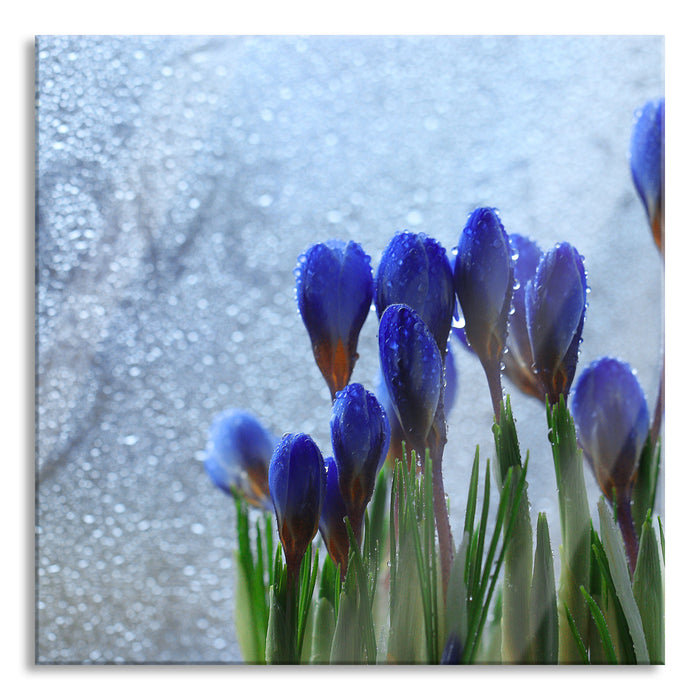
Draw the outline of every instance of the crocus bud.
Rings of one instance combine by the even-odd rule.
[[[421,451],[425,448],[428,434],[434,421],[443,384],[443,365],[440,351],[427,326],[409,306],[399,304],[387,307],[381,318],[378,331],[380,364],[389,397],[406,436],[412,444],[408,446]]]
[[[328,457],[325,461],[327,478],[325,494],[322,507],[319,526],[326,547],[331,557],[340,570],[343,578],[347,569],[349,550],[349,541],[347,529],[344,519],[347,515],[345,503],[339,489],[337,465],[333,457]]]
[[[238,493],[254,506],[269,508],[268,466],[275,444],[275,440],[253,415],[245,411],[235,409],[231,409],[216,415],[211,425],[204,463],[205,468],[212,481],[227,494]]]
[[[636,478],[638,463],[649,429],[649,413],[644,393],[632,368],[626,363],[612,357],[604,357],[596,360],[583,370],[571,398],[571,413],[576,425],[578,441],[606,498],[612,502],[614,488],[619,497],[629,498]]]
[[[505,375],[523,392],[544,401],[544,390],[533,370],[533,359],[526,319],[525,292],[528,282],[534,277],[541,254],[539,246],[532,240],[519,234],[509,235],[514,265],[514,280],[512,301],[506,349],[504,357]]]
[[[299,311],[310,337],[315,360],[331,392],[331,398],[349,382],[357,357],[357,347],[360,330],[366,319],[372,301],[373,281],[369,255],[365,254],[360,245],[354,242],[331,241],[313,245],[299,257],[296,271],[296,292]]]
[[[496,211],[491,208],[478,208],[471,213],[459,240],[454,275],[455,288],[464,317],[466,334],[469,344],[485,367],[495,366],[499,369],[506,342],[508,317],[511,301],[513,282],[513,267],[507,234]]]
[[[455,301],[452,271],[445,249],[434,239],[425,235],[405,231],[396,233],[386,248],[377,269],[375,289],[375,304],[379,319],[388,305],[395,304],[404,304],[411,307],[426,323],[443,355],[446,353]]]
[[[631,138],[629,159],[631,172],[635,187],[645,208],[656,245],[663,252],[664,227],[665,173],[665,98],[648,101],[635,115],[636,119]]]
[[[526,316],[535,372],[551,405],[558,402],[560,395],[567,399],[576,369],[586,306],[586,275],[582,258],[574,247],[567,243],[560,243],[541,257],[534,277],[527,285],[525,295]]]
[[[351,524],[358,539],[365,510],[374,490],[376,475],[385,456],[390,437],[390,428],[386,413],[374,394],[368,391],[360,383],[354,383],[347,386],[336,395],[330,423],[331,440],[337,466],[339,490],[343,497]]]
[[[322,454],[312,438],[304,433],[285,435],[275,449],[270,462],[269,473],[269,489],[275,513],[280,538],[289,570],[295,575],[299,569],[304,553],[318,530],[320,515],[326,486],[326,473]]]

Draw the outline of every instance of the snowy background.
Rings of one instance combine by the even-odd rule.
[[[567,239],[585,256],[591,290],[580,368],[601,354],[616,354],[634,365],[651,406],[656,399],[663,325],[663,269],[628,172],[627,149],[635,108],[664,93],[664,45],[660,37],[46,37],[37,38],[36,441],[36,660],[40,663],[227,663],[241,661],[232,621],[234,578],[231,562],[234,520],[232,502],[211,484],[200,463],[212,415],[229,406],[248,407],[274,432],[306,431],[329,453],[329,399],[295,306],[293,270],[297,255],[315,241],[333,237],[358,240],[376,263],[394,231],[405,228],[434,235],[449,250],[456,244],[469,212],[477,206],[497,206],[507,230],[535,237],[543,249]],[[444,470],[455,530],[464,516],[467,475],[477,443],[484,458],[492,457],[491,408],[484,377],[477,360],[456,346],[460,398],[451,416]],[[533,513],[548,511],[555,550],[558,539],[556,493],[542,406],[513,389],[512,400],[523,450],[530,450],[529,493]],[[375,313],[363,328],[354,380],[373,385],[378,365]],[[591,504],[598,490],[589,477]]]

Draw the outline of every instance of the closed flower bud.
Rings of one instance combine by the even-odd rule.
[[[500,365],[506,342],[508,317],[512,295],[513,277],[511,253],[506,232],[495,209],[489,208],[479,208],[471,213],[459,240],[454,275],[455,288],[464,317],[466,336],[470,345],[484,366]]]
[[[380,364],[387,392],[404,432],[410,443],[409,447],[422,451],[425,447],[428,434],[434,422],[443,383],[443,365],[440,351],[427,326],[411,308],[405,305],[391,305],[384,311],[379,324],[379,344]]]
[[[586,308],[586,275],[582,258],[574,247],[567,243],[560,243],[541,257],[534,278],[527,284],[525,296],[526,317],[535,372],[551,405],[557,403],[562,395],[566,401],[575,374]]]
[[[333,406],[330,427],[332,445],[338,472],[338,483],[353,530],[358,538],[365,509],[371,498],[375,485],[376,475],[386,455],[390,437],[390,428],[386,413],[374,394],[368,391],[359,383],[353,383],[338,393]]]
[[[344,519],[347,515],[345,503],[339,489],[337,465],[333,457],[328,457],[325,461],[327,472],[326,488],[321,513],[319,527],[326,547],[331,557],[340,570],[343,578],[347,568],[349,549],[349,541],[347,529]]]
[[[665,202],[665,98],[647,102],[636,114],[636,120],[631,137],[629,158],[632,177],[636,189],[645,209],[656,245],[663,251]]]
[[[368,314],[372,300],[373,282],[370,260],[359,244],[352,242],[330,241],[313,245],[299,258],[296,270],[296,294],[299,311],[310,337],[315,360],[330,390],[332,397],[349,382],[357,357],[357,347],[359,334]]]
[[[211,425],[204,463],[205,468],[212,481],[227,494],[238,493],[254,506],[269,508],[268,466],[275,444],[274,438],[259,422],[255,417],[246,411],[231,409],[218,414]]]
[[[505,375],[523,392],[544,401],[544,390],[533,370],[533,359],[526,319],[525,292],[528,282],[534,277],[541,254],[539,246],[532,240],[519,234],[513,234],[509,236],[514,263],[514,281],[512,303],[506,349],[504,357]]]
[[[294,575],[298,572],[304,553],[318,530],[320,515],[325,491],[326,475],[323,457],[315,442],[305,433],[285,435],[275,449],[270,462],[269,473],[269,488],[277,522],[278,530],[288,567]]]
[[[425,235],[405,231],[396,233],[386,248],[377,269],[375,289],[375,303],[379,319],[390,304],[404,304],[411,307],[426,323],[443,355],[446,353],[455,301],[452,271],[445,249],[434,239]]]
[[[614,488],[619,497],[629,498],[635,481],[639,459],[649,430],[649,413],[644,393],[634,372],[628,364],[612,357],[603,357],[595,361],[583,370],[571,398],[571,412],[576,425],[578,441],[588,461],[605,496],[612,502]]]

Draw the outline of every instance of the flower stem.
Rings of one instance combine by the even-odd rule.
[[[486,376],[496,421],[500,421],[501,406],[503,399],[503,394],[501,376],[501,360],[500,358],[495,362],[482,363]]]
[[[656,445],[660,432],[664,410],[665,400],[665,349],[662,349],[661,368],[659,388],[655,411],[650,433],[651,443],[652,447]]]
[[[442,462],[444,449],[446,441],[446,425],[443,402],[441,397],[434,423],[427,440],[432,464],[432,479],[434,511],[440,554],[443,595],[446,597],[450,571],[454,554],[453,540],[450,527],[442,474]]]

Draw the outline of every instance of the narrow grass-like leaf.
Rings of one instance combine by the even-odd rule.
[[[664,593],[663,568],[660,559],[659,548],[651,522],[649,517],[643,525],[638,558],[633,580],[632,590],[640,612],[649,654],[650,664],[663,664],[665,656],[664,643]]]
[[[319,599],[325,598],[330,604],[333,609],[335,605],[335,593],[336,575],[338,568],[329,555],[326,555],[321,569],[321,573],[319,581]],[[337,609],[334,610],[337,614]]]
[[[364,642],[367,663],[376,664],[376,655],[377,649],[372,612],[372,601],[370,600],[367,586],[368,582],[367,572],[363,565],[362,556],[347,515],[344,519],[350,544],[350,551],[355,558],[355,564],[357,572],[356,581],[359,593],[360,632]]]
[[[424,542],[421,541],[418,524],[419,515],[416,511],[415,490],[411,488],[408,495],[407,502],[406,522],[413,542],[413,550],[417,568],[424,621],[424,627],[426,647],[431,659],[428,663],[436,663],[437,661],[434,657],[432,606],[431,602],[430,581],[425,555],[422,549]],[[416,477],[414,473],[408,477],[408,482],[415,486]]]
[[[592,597],[582,585],[580,591],[589,607],[596,627],[599,633],[608,664],[617,664],[618,662],[612,640],[605,620],[603,614],[598,605]]]
[[[328,664],[330,661],[331,650],[336,623],[336,615],[332,604],[327,598],[323,597],[318,601],[314,615],[312,634],[310,661],[311,664]]]
[[[441,627],[442,617],[439,612],[442,607],[442,587],[438,588],[438,573],[440,566],[436,545],[436,520],[435,520],[432,465],[429,450],[426,450],[424,473],[422,483],[424,490],[424,516],[422,524],[424,535],[424,547],[426,567],[426,578],[429,608],[430,623],[429,646],[429,663],[438,663],[440,658],[440,651],[444,643],[441,633]]]
[[[515,496],[511,500],[511,487],[513,472],[512,467],[508,472],[503,485],[496,521],[496,525],[487,557],[484,573],[478,592],[480,604],[476,609],[481,611],[477,619],[469,621],[469,630],[463,660],[468,663],[472,663],[479,644],[486,620],[489,607],[496,585],[501,566],[514,528],[520,502],[526,484],[526,470],[523,469],[518,482],[515,486]],[[507,514],[508,518],[499,555],[491,571],[491,566],[494,560],[498,541]]]
[[[302,566],[305,572],[304,581],[304,585],[299,597],[299,605],[297,635],[297,649],[303,649],[308,617],[318,570],[319,551],[316,549],[313,555],[313,566],[311,563],[311,552],[312,548],[310,544],[304,558],[305,561]]]
[[[265,595],[265,584],[262,579],[261,564],[257,567],[251,550],[249,512],[246,504],[236,495],[234,499],[236,509],[237,527],[237,549],[234,553],[234,559],[237,565],[236,600],[236,627],[244,658],[251,663],[261,663],[264,659],[265,640],[267,628],[267,605]]]
[[[532,648],[530,658],[533,663],[544,664],[556,664],[558,660],[558,647],[559,625],[557,607],[556,585],[552,553],[548,525],[545,513],[540,513],[537,522],[537,541],[535,553],[530,600],[530,613]]]
[[[649,664],[649,654],[646,642],[640,613],[633,594],[628,565],[621,534],[602,496],[598,504],[601,530],[601,541],[606,554],[615,590],[625,615],[633,643],[637,664]]]
[[[511,542],[505,553],[504,567],[502,642],[502,659],[504,663],[527,663],[529,659],[531,626],[529,621],[532,566],[532,526],[530,518],[526,483],[519,505]],[[509,396],[502,408],[499,421],[494,423],[493,430],[500,477],[502,480],[510,467],[514,470],[513,479],[518,480],[522,469],[521,454]]]
[[[598,535],[593,530],[592,554],[602,578],[602,588],[607,600],[607,609],[612,610],[612,614],[609,618],[609,629],[613,638],[615,647],[618,651],[618,658],[622,664],[636,664],[636,659],[633,641],[629,631],[629,626],[622,607],[618,598],[605,551]]]
[[[572,614],[567,604],[564,602],[563,607],[572,637],[575,642],[576,648],[578,652],[580,661],[585,664],[590,664],[585,646]]]
[[[485,545],[487,530],[487,525],[490,508],[491,482],[490,462],[487,460],[485,475],[483,500],[483,504],[478,536],[478,544],[475,562],[477,567],[476,572],[482,576],[484,571],[481,569],[483,562],[483,556],[485,549]]]
[[[255,664],[264,663],[265,659],[264,652],[264,646],[259,637],[259,627],[256,620],[254,605],[251,599],[249,587],[246,583],[247,572],[238,552],[234,552],[234,561],[236,568],[236,579],[234,617],[238,643],[245,663]]]
[[[557,484],[562,536],[561,557],[561,571],[559,589],[560,628],[559,641],[559,663],[578,663],[580,654],[575,640],[569,632],[570,626],[563,623],[566,617],[564,604],[568,608],[583,639],[588,639],[589,609],[580,592],[580,586],[590,589],[590,542],[591,520],[586,488],[583,473],[582,451],[577,446],[575,424],[561,396],[559,403],[551,407],[547,404],[547,417]]]
[[[477,445],[472,468],[466,508],[463,532],[473,532],[474,522],[478,491],[479,465],[479,449]]]
[[[659,475],[660,471],[661,441],[657,440],[655,446],[651,442],[651,432],[646,441],[639,460],[636,479],[632,497],[632,511],[636,532],[641,532],[647,513],[654,510]]]
[[[467,606],[468,594],[465,582],[465,570],[468,565],[467,556],[474,540],[470,541],[470,535],[467,531],[455,555],[448,583],[445,611],[446,615],[447,636],[453,636],[460,640],[463,647],[466,638],[467,630]]]
[[[348,567],[344,586],[339,598],[338,614],[329,657],[330,664],[358,664],[364,661],[362,653],[362,633],[360,627],[359,605],[356,576],[356,555],[353,551],[349,556]]]

